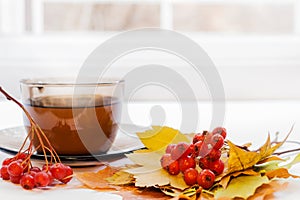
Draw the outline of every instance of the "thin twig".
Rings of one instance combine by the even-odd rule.
[[[297,149],[293,149],[280,152],[274,153],[273,154],[273,155],[277,155],[278,156],[283,154],[290,153],[298,151],[300,151],[300,148],[295,148]]]
[[[25,145],[27,140],[29,139],[30,141],[29,147],[25,150],[23,152],[27,152],[28,156],[26,160],[24,162],[28,160],[30,160],[30,158],[33,153],[33,148],[32,150],[34,136],[35,137],[36,136],[40,144],[34,149],[37,150],[42,147],[42,151],[44,155],[45,161],[48,170],[49,161],[48,160],[47,151],[49,151],[51,159],[51,163],[53,158],[55,162],[61,162],[59,157],[57,153],[51,144],[45,133],[44,133],[40,127],[34,120],[29,113],[22,104],[15,99],[4,90],[3,90],[1,86],[0,87],[0,92],[9,100],[14,102],[15,103],[22,109],[29,121],[31,126],[29,132],[22,145],[18,153],[19,154],[21,153]],[[30,166],[30,161],[29,164]]]

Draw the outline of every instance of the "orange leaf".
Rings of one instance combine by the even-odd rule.
[[[300,178],[300,176],[298,176],[290,174],[286,168],[280,168],[270,171],[266,172],[266,176],[270,179],[272,179],[276,177],[279,178],[287,178],[291,177],[296,178]]]
[[[92,189],[108,189],[113,190],[117,188],[118,187],[109,184],[106,180],[106,178],[110,177],[116,172],[120,169],[118,168],[113,167],[109,166],[106,166],[105,168],[97,172],[88,172],[80,173],[76,174],[76,178],[81,182],[88,187]]]
[[[264,184],[258,188],[257,189],[254,195],[253,195],[246,200],[261,200],[274,199],[273,195],[274,193],[284,189],[286,188],[288,184],[287,182],[282,184],[277,181],[271,181],[270,183],[266,184]]]

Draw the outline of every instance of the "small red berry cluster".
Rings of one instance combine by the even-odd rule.
[[[0,177],[4,180],[9,180],[15,184],[19,184],[25,189],[30,190],[36,187],[38,188],[41,187],[52,186],[60,182],[64,184],[68,183],[72,179],[73,171],[70,167],[61,163],[56,163],[52,165],[48,164],[43,165],[42,170],[38,167],[32,165],[30,161],[30,155],[25,153],[18,153],[17,155],[11,158],[6,158],[2,163],[1,172]]]
[[[221,149],[224,144],[224,140],[227,134],[225,128],[221,127],[217,127],[211,132],[204,131],[203,133],[198,133],[194,135],[192,144],[181,142],[177,144],[172,144],[168,145],[166,149],[166,153],[162,156],[160,161],[163,168],[168,171],[168,173],[172,175],[176,175],[182,172],[184,176],[184,180],[186,184],[191,186],[197,184],[205,189],[209,189],[214,184],[215,176],[221,174],[224,170],[224,162],[220,159],[222,154]],[[199,173],[196,168],[197,163],[201,169]]]
[[[70,167],[65,165],[60,162],[59,156],[51,144],[46,135],[39,126],[30,115],[23,105],[15,99],[0,87],[0,91],[7,99],[12,101],[18,105],[23,111],[30,123],[28,134],[20,148],[19,153],[14,157],[5,159],[2,164],[0,176],[3,180],[10,180],[12,183],[19,184],[25,189],[32,189],[36,187],[44,187],[54,185],[58,182],[67,183],[72,179],[73,171]],[[41,149],[44,155],[45,164],[42,169],[33,166],[30,159],[32,154],[39,149]],[[38,138],[40,145],[34,148],[32,141],[34,137]],[[30,141],[29,146],[24,150],[27,141]],[[48,155],[50,155],[50,164],[49,160]]]

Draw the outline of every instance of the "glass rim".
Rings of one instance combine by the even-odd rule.
[[[78,86],[107,86],[123,84],[125,82],[123,79],[111,78],[107,78],[99,79],[101,80],[96,82],[94,81],[89,81],[89,78],[91,78],[95,79],[95,77],[90,77],[86,77],[79,82],[76,81],[79,81],[75,78],[71,77],[48,77],[50,78],[44,77],[46,78],[31,78],[21,79],[19,84],[23,84],[29,86]]]

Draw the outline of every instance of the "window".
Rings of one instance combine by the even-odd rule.
[[[64,73],[76,73],[80,65],[89,53],[98,45],[112,34],[120,31],[146,27],[159,27],[182,32],[200,44],[208,53],[218,67],[226,89],[226,94],[229,99],[284,98],[300,98],[300,94],[292,90],[294,85],[299,85],[300,81],[295,76],[300,73],[300,2],[296,0],[0,0],[0,67],[11,66],[6,73],[0,73],[0,80],[8,77],[17,80],[25,76],[33,76],[35,72],[47,75],[55,75],[57,71]],[[9,88],[18,89],[17,81],[13,84],[5,82]],[[183,71],[187,69],[174,62],[173,67]],[[256,90],[255,94],[245,92],[254,89]],[[126,62],[134,65],[135,59]],[[241,82],[237,88],[236,82]]]
[[[300,32],[300,3],[296,0],[191,0],[109,0],[0,0],[0,24],[2,33],[18,33],[22,32],[33,33],[59,31],[117,31],[143,27],[158,27],[189,32],[246,33],[271,34],[291,34]]]

